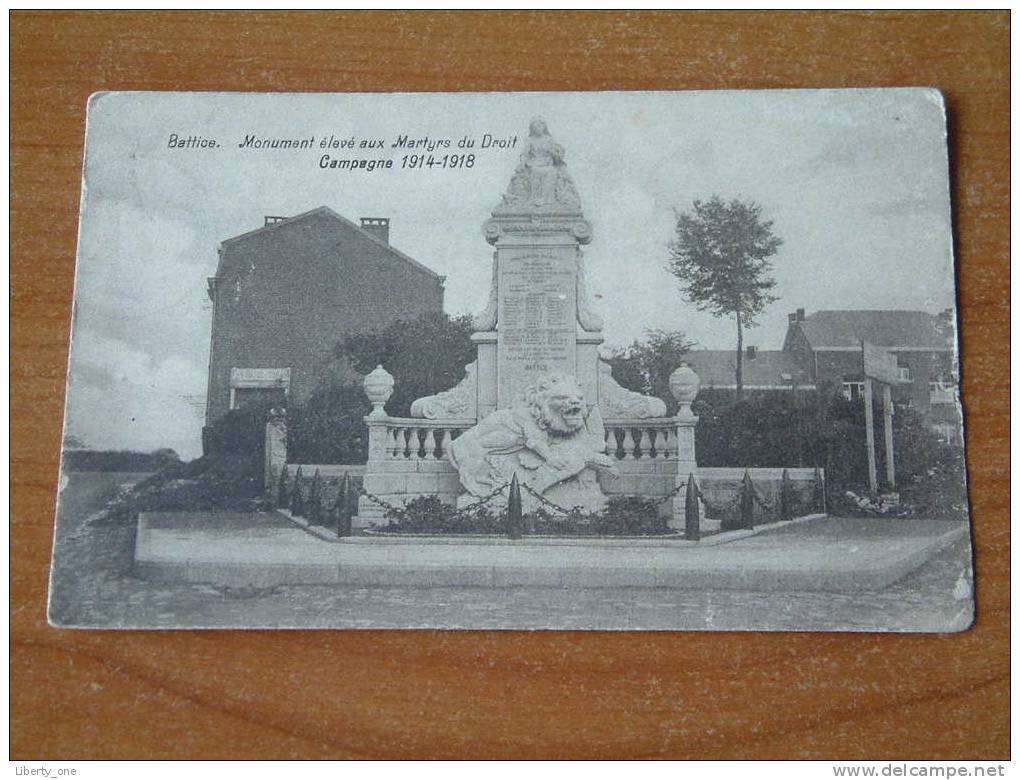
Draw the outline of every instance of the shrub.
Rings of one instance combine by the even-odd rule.
[[[700,466],[760,467],[823,466],[826,473],[826,495],[831,510],[852,509],[841,498],[847,489],[861,495],[868,492],[865,417],[862,403],[846,401],[832,386],[798,394],[796,402],[790,393],[769,392],[747,393],[741,402],[734,401],[732,393],[710,389],[701,391],[693,409],[700,416],[695,438]],[[941,442],[912,408],[897,408],[893,423],[898,490],[914,515],[929,517],[966,517],[965,474],[962,449]],[[875,433],[878,477],[884,478],[882,415],[875,413]]]
[[[592,513],[578,511],[565,515],[552,513],[541,507],[523,516],[526,535],[558,536],[626,536],[661,535],[670,533],[666,519],[659,516],[655,503],[639,497],[613,497],[604,512]],[[487,507],[481,507],[465,515],[452,506],[445,504],[436,496],[421,496],[411,500],[402,510],[386,512],[389,524],[378,530],[389,533],[428,534],[471,534],[506,535],[506,510],[497,512]]]
[[[181,463],[180,458],[173,449],[163,448],[147,453],[135,451],[65,450],[62,459],[62,468],[66,471],[138,472],[154,472]]]
[[[319,470],[316,469],[309,489],[309,493],[306,504],[306,515],[310,525],[321,525],[323,522],[321,480]]]
[[[166,468],[137,484],[130,490],[114,499],[95,519],[95,523],[116,523],[133,521],[141,511],[193,511],[223,509],[257,510],[263,508],[261,474],[252,474],[250,453],[233,453],[202,457],[186,463],[179,463]]]
[[[275,504],[279,507],[289,507],[289,500],[287,472],[285,465],[280,471]]]
[[[396,322],[378,331],[349,336],[337,347],[337,354],[348,357],[354,370],[365,375],[381,364],[395,379],[394,391],[386,407],[391,416],[407,416],[410,412],[410,405],[415,399],[451,388],[465,376],[464,367],[476,359],[477,349],[471,338],[473,331],[470,316],[451,317],[444,313],[426,313],[413,320]]]
[[[612,367],[612,375],[620,385],[636,392],[661,398],[666,404],[669,416],[677,413],[678,405],[669,388],[669,377],[681,363],[693,345],[680,331],[653,330],[646,330],[644,341],[635,340],[630,346],[613,350],[607,359]]]
[[[305,488],[300,465],[295,474],[293,486],[291,490],[289,512],[296,517],[304,517],[306,509],[305,510],[304,492]]]
[[[367,429],[363,418],[372,410],[363,390],[362,377],[381,364],[395,379],[395,391],[387,404],[387,411],[394,416],[408,416],[412,400],[451,388],[465,376],[464,367],[476,358],[476,347],[470,339],[472,332],[471,317],[451,317],[442,313],[429,313],[412,320],[395,322],[381,330],[349,336],[336,346],[332,357],[338,367],[347,365],[348,379],[336,379],[320,388],[302,403],[291,403],[288,409],[288,457],[291,462],[318,463],[364,463],[367,459]]]
[[[360,384],[330,385],[321,389],[303,403],[291,405],[287,411],[288,459],[292,462],[317,463],[364,463],[367,459],[367,428],[363,419],[372,409]]]

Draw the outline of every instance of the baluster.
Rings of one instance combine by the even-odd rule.
[[[436,456],[436,439],[434,429],[428,428],[426,431],[424,442],[424,458],[428,460],[434,459]]]
[[[648,428],[646,431],[648,439],[648,449],[646,455],[649,459],[657,459],[659,456],[659,441],[656,428]]]
[[[413,430],[401,426],[398,441],[400,448],[400,456],[405,459],[411,457],[411,444],[410,439],[413,438]],[[417,443],[415,439],[415,446]]]
[[[635,458],[650,458],[650,454],[648,450],[650,449],[649,441],[644,428],[638,428],[637,431],[635,453]]]
[[[630,427],[624,428],[624,433],[622,445],[623,453],[623,460],[634,460],[635,441]]]
[[[444,457],[446,448],[446,439],[447,433],[446,429],[435,429],[435,455],[436,459],[441,459]]]
[[[387,454],[390,458],[394,458],[398,457],[398,450],[397,429],[393,427],[387,428],[386,450]]]
[[[670,457],[672,452],[672,445],[670,441],[670,432],[668,428],[660,428],[657,432],[657,449],[661,458],[666,459]]]
[[[604,426],[604,444],[603,451],[611,457],[615,458],[616,452],[616,440],[611,428],[608,426]]]

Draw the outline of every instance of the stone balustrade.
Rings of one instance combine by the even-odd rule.
[[[369,461],[389,460],[434,461],[443,459],[449,444],[463,432],[475,424],[475,420],[432,419],[386,417],[368,420],[369,432]]]
[[[369,460],[442,460],[451,441],[475,424],[475,420],[437,419],[384,417],[368,420],[370,441]],[[638,420],[614,419],[605,421],[606,452],[618,460],[675,460],[677,456],[676,420],[672,418],[647,418]]]
[[[618,460],[626,461],[635,460],[675,460],[677,455],[676,421],[672,418],[649,418],[640,420],[612,419],[604,421],[605,431],[606,453]]]
[[[455,468],[446,455],[452,441],[477,423],[476,417],[439,419],[390,417],[384,409],[393,391],[393,378],[380,366],[365,379],[365,391],[374,409],[365,419],[368,430],[368,458],[364,480],[364,490],[388,504],[402,505],[420,496],[435,496],[445,503],[454,504],[464,491]],[[614,474],[600,474],[599,481],[606,495],[635,495],[653,499],[668,495],[696,470],[694,430],[698,418],[691,413],[690,405],[697,393],[698,377],[686,366],[681,366],[671,377],[671,391],[681,404],[676,417],[647,417],[631,416],[609,417],[604,420],[605,451],[617,461],[618,467]],[[384,521],[384,512],[380,503],[362,495],[359,507],[358,527]],[[682,494],[672,502],[664,502],[660,509],[665,514],[677,514],[673,506],[679,499],[682,513]]]

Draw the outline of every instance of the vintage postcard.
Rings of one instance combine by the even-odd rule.
[[[962,421],[944,101],[934,89],[784,91],[393,94],[98,93],[89,102],[72,336],[49,611],[53,625],[86,628],[494,628],[498,629],[960,631],[971,625],[974,605]]]

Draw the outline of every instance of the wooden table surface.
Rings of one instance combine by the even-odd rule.
[[[1008,756],[1009,514],[1009,12],[700,12],[602,13],[12,12],[11,17],[11,757],[663,757],[1000,758]],[[46,626],[45,608],[74,268],[85,102],[91,91],[106,89],[289,91],[681,89],[880,86],[938,86],[949,103],[969,469],[976,547],[978,618],[973,630],[949,636],[698,633],[243,631],[120,632],[55,630]]]

